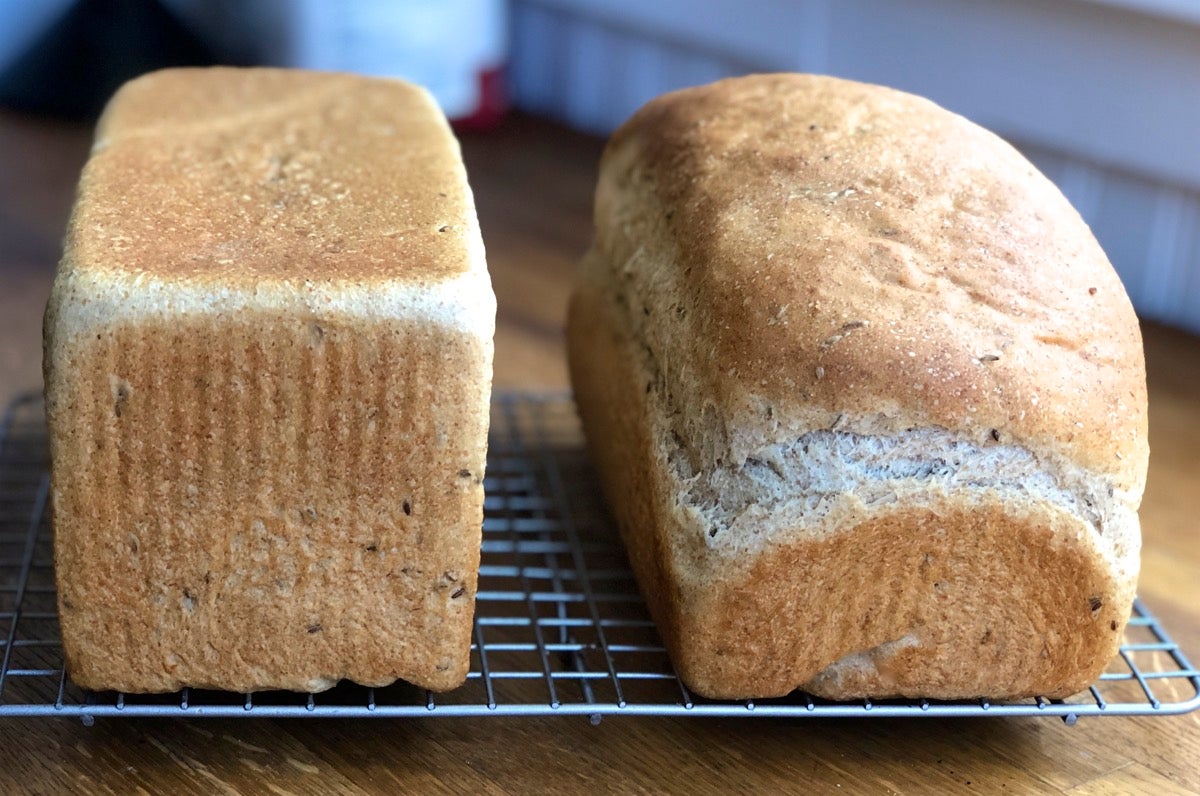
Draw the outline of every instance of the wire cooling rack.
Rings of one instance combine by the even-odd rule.
[[[828,702],[797,692],[784,699],[733,702],[711,701],[693,696],[675,676],[599,500],[570,396],[510,393],[495,396],[489,447],[482,558],[470,675],[464,687],[439,695],[403,684],[376,689],[344,684],[321,694],[274,692],[245,694],[192,690],[153,696],[85,692],[72,684],[64,672],[57,624],[48,511],[47,447],[40,396],[24,396],[8,406],[0,423],[0,716],[75,716],[90,724],[98,716],[156,716],[387,717],[575,714],[597,721],[604,715],[652,715],[818,717],[915,716],[1058,716],[1073,724],[1079,716],[1183,713],[1200,707],[1200,675],[1139,600],[1118,658],[1091,688],[1065,700],[1035,699],[1004,703],[915,700]]]

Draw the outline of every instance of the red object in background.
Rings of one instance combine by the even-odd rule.
[[[428,88],[456,129],[487,130],[499,123],[508,106],[504,72],[508,54],[508,10],[506,0],[410,0],[400,3],[389,0],[295,0],[260,18],[260,29],[272,31],[265,61],[283,65],[405,79]]]
[[[452,126],[457,130],[481,131],[494,128],[501,122],[509,107],[509,101],[506,77],[506,70],[502,67],[483,70],[479,74],[479,99],[477,107],[474,112],[468,115],[452,119]]]

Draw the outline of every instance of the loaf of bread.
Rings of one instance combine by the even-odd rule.
[[[45,362],[59,612],[67,672],[83,688],[159,693],[187,686],[243,691],[276,688],[319,692],[343,678],[377,687],[401,679],[436,690],[454,687],[466,678],[480,546],[495,307],[473,203],[456,141],[427,91],[398,81],[282,70],[211,69],[159,71],[129,83],[112,99],[99,124],[92,156],[85,167],[46,317]]]
[[[1092,683],[1115,654],[1129,615],[1139,566],[1139,508],[1147,467],[1145,374],[1139,327],[1121,283],[1085,224],[1053,185],[1001,139],[926,100],[888,89],[825,77],[774,74],[729,80],[658,97],[612,136],[602,160],[595,209],[596,240],[583,262],[568,316],[571,375],[589,444],[645,598],[683,681],[704,697],[772,697],[800,688],[822,697],[1063,697]]]

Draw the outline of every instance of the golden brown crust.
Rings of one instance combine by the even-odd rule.
[[[184,685],[242,691],[273,687],[318,691],[342,678],[379,686],[400,678],[439,690],[459,685],[466,676],[482,517],[483,444],[487,421],[463,409],[487,403],[481,341],[398,320],[367,327],[353,319],[246,318],[116,326],[96,338],[80,338],[54,352],[60,364],[48,391],[54,483],[53,499],[62,637],[70,675],[82,687],[143,692],[174,690]]]
[[[738,612],[696,610],[685,629],[696,665],[691,675],[701,691],[714,691],[740,678],[746,690],[725,696],[783,695],[799,685],[815,695],[844,699],[884,695],[936,698],[1066,697],[1093,683],[1117,651],[1130,602],[1109,597],[1119,592],[1112,575],[1094,551],[1066,542],[1079,525],[1050,514],[1018,518],[1000,502],[978,507],[949,503],[928,509],[901,511],[859,524],[830,539],[802,541],[774,547],[755,561],[749,572],[707,593],[714,605],[739,606]],[[824,665],[885,645],[896,647],[860,665]]]
[[[94,153],[83,173],[75,215],[66,243],[67,255],[94,268],[212,282],[223,287],[273,280],[429,281],[466,271],[470,263],[468,242],[475,228],[473,207],[457,145],[444,118],[424,89],[398,81],[292,69],[166,69],[127,83],[112,99],[99,125]]]
[[[400,678],[438,691],[458,686],[467,675],[480,546],[494,307],[473,210],[449,128],[422,92],[395,82],[277,71],[188,70],[151,75],[126,87],[111,104],[101,130],[109,139],[88,166],[46,317],[46,398],[52,459],[56,573],[64,654],[71,679],[85,688],[157,693],[188,686],[241,691],[268,689],[323,690],[343,678],[378,687]],[[305,180],[315,186],[370,165],[349,187],[354,199],[339,210],[286,202],[276,223],[255,228],[223,205],[253,152],[270,152],[292,129],[306,145],[289,150],[296,158],[337,145],[355,153],[347,159],[317,158]],[[390,213],[410,220],[451,218],[455,232],[411,230],[390,238],[379,228]],[[269,99],[281,102],[228,119],[221,104]],[[236,242],[228,263],[215,262],[211,243],[218,238]],[[356,236],[358,252],[328,250],[330,235]],[[373,124],[396,124],[386,149],[375,147]],[[432,152],[431,166],[400,179],[398,173]],[[197,176],[183,177],[197,151],[205,154]],[[255,202],[277,189],[258,185]]]
[[[567,329],[568,362],[571,382],[590,454],[647,606],[673,659],[684,649],[676,573],[678,567],[671,542],[674,527],[663,508],[674,496],[663,490],[663,464],[656,456],[656,446],[641,386],[653,378],[638,367],[628,327],[612,305],[614,299],[605,286],[601,268],[585,259],[569,302]]]
[[[602,162],[596,201],[597,241],[581,267],[568,327],[572,379],[588,439],[646,599],[684,681],[707,697],[771,696],[799,686],[832,698],[900,695],[955,698],[1065,695],[1089,683],[1116,650],[1133,599],[1140,537],[1136,513],[1147,469],[1145,378],[1138,325],[1119,281],[1084,224],[1054,187],[997,137],[923,100],[886,89],[813,76],[771,75],[731,80],[667,95],[647,105],[614,135]]]
[[[1139,328],[1124,289],[1087,227],[1053,185],[1000,138],[922,99],[885,88],[808,75],[766,75],[727,80],[666,95],[649,103],[614,135],[604,157],[597,197],[597,246],[620,264],[645,242],[627,234],[625,205],[632,202],[664,224],[683,272],[684,305],[704,309],[688,317],[708,391],[726,418],[747,418],[753,396],[781,407],[822,407],[831,415],[867,416],[897,406],[897,427],[939,426],[983,441],[997,428],[1005,439],[1111,476],[1120,488],[1141,494],[1147,459],[1144,367]]]

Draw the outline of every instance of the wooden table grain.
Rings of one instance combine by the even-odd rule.
[[[0,793],[351,793],[706,792],[889,793],[974,792],[1107,794],[1200,792],[1200,712],[1180,717],[1091,718],[1069,727],[1056,719],[783,720],[609,717],[597,727],[578,717],[387,720],[100,720],[92,727],[60,719],[0,719]],[[541,121],[514,116],[495,134],[465,136],[464,151],[476,196],[499,305],[495,383],[502,388],[561,388],[567,386],[562,328],[573,263],[590,240],[591,193],[601,142]],[[1144,327],[1150,382],[1151,468],[1143,510],[1144,542],[1141,594],[1194,662],[1200,656],[1200,339],[1149,323]],[[74,185],[89,144],[88,127],[0,112],[0,402],[40,385],[40,322]]]

